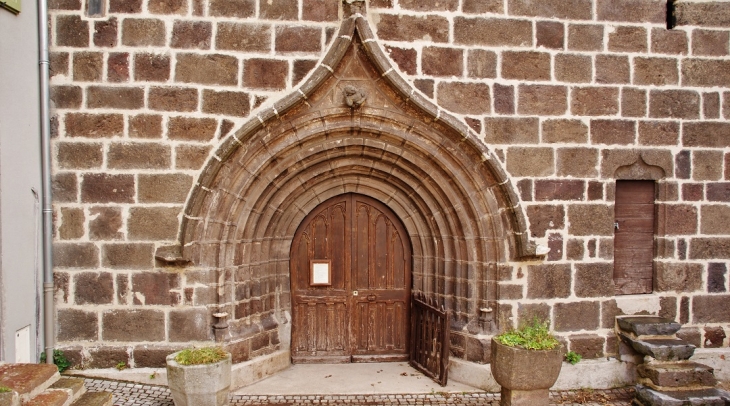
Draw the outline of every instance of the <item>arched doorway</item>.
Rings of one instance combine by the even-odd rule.
[[[372,198],[357,193],[348,193],[331,198],[317,206],[302,222],[294,235],[290,258],[293,327],[291,349],[293,362],[357,362],[406,360],[408,356],[409,305],[411,282],[411,245],[401,220],[384,204]]]

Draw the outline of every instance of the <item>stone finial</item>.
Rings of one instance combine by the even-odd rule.
[[[366,6],[364,0],[342,0],[343,5],[344,13],[346,17],[357,14],[366,15]]]
[[[348,85],[343,88],[343,93],[345,97],[345,101],[348,106],[353,109],[359,108],[365,101],[367,97],[367,93],[361,88],[356,87],[351,85]]]

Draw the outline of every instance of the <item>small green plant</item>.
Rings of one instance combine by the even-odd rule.
[[[71,365],[70,361],[69,361],[61,350],[54,350],[53,355],[53,361],[56,366],[61,373],[68,369]],[[46,355],[43,351],[40,356],[40,362],[45,364],[46,360]]]
[[[186,349],[177,354],[174,360],[181,365],[191,365],[206,364],[218,362],[226,358],[228,354],[220,347],[213,346],[209,347],[205,347],[190,349]]]
[[[512,347],[519,347],[530,350],[548,350],[558,347],[561,343],[549,332],[549,325],[547,321],[542,322],[537,319],[533,319],[533,321],[515,330],[510,330],[495,337],[501,344]]]
[[[8,387],[4,386],[0,386],[0,393],[3,393],[12,392],[12,389]]]
[[[120,371],[121,371],[127,368],[126,362],[120,361],[115,366],[116,369]]]
[[[573,351],[568,351],[565,355],[565,360],[571,364],[574,365],[581,361],[582,357],[581,355]]]
[[[157,372],[155,371],[154,371],[150,374],[149,379],[155,379],[156,377]]]

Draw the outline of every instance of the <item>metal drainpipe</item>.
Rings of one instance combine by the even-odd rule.
[[[43,319],[44,331],[44,345],[46,356],[46,363],[52,364],[54,360],[53,353],[55,343],[53,266],[52,255],[52,234],[53,230],[52,215],[51,150],[50,139],[50,107],[48,29],[48,9],[47,0],[38,0],[38,28],[39,62],[40,106],[42,185],[42,210],[43,232],[42,236],[44,305]]]

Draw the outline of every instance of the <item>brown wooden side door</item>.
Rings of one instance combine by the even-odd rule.
[[[616,184],[615,208],[614,245],[614,281],[617,295],[651,293],[653,284],[654,237],[655,221],[655,181],[635,180],[619,180]]]
[[[409,309],[411,266],[411,253],[407,235],[399,219],[384,205],[378,201],[358,194],[345,194],[328,200],[320,205],[307,216],[297,230],[293,240],[290,262],[293,312],[292,351],[292,362],[360,362],[408,359]],[[331,275],[329,285],[313,285],[312,263],[329,263]]]

